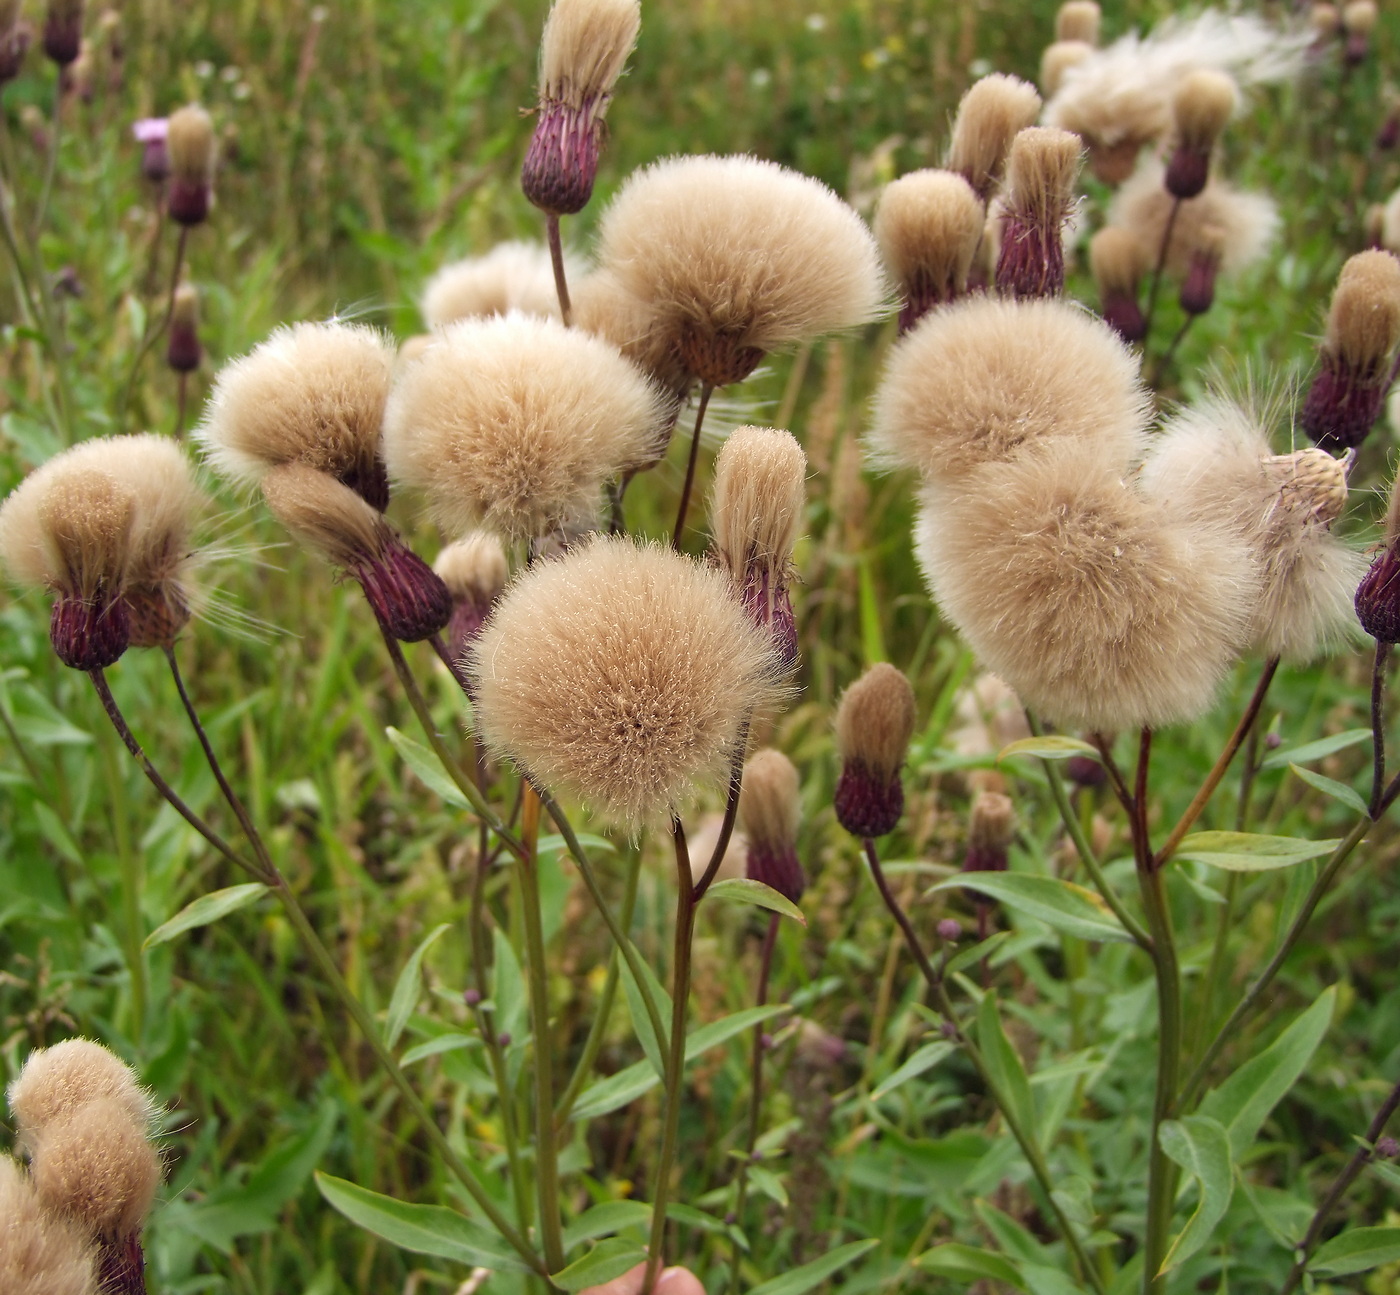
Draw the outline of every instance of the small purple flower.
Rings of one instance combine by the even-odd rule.
[[[143,176],[154,184],[163,183],[170,173],[170,166],[167,145],[169,118],[142,118],[133,123],[132,132],[134,139],[143,146],[141,168]]]

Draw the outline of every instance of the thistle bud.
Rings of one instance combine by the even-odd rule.
[[[1083,62],[1094,53],[1093,45],[1077,40],[1060,40],[1050,45],[1043,52],[1040,65],[1040,89],[1043,96],[1050,99],[1058,92],[1068,71]]]
[[[148,118],[136,121],[132,128],[133,137],[142,147],[141,173],[146,180],[157,186],[163,184],[170,174],[170,161],[167,143],[169,123],[169,118]]]
[[[169,216],[182,225],[192,226],[207,220],[212,198],[212,186],[216,156],[216,144],[212,120],[207,112],[199,105],[188,105],[172,114],[168,122],[166,143],[170,162],[170,188],[167,200]]]
[[[770,747],[758,752],[745,763],[738,814],[739,822],[747,838],[747,876],[769,886],[794,903],[799,903],[806,886],[806,879],[797,855],[796,838],[800,814],[798,773],[790,758]]]
[[[1378,18],[1378,7],[1374,0],[1351,0],[1341,10],[1341,26],[1345,35],[1344,58],[1348,64],[1355,65],[1363,62],[1369,53],[1370,39]]]
[[[171,314],[167,352],[167,363],[172,370],[186,374],[199,368],[203,353],[198,334],[199,315],[197,290],[192,284],[183,283],[176,290]]]
[[[968,276],[985,221],[984,207],[966,180],[954,172],[929,169],[913,172],[891,183],[881,194],[874,218],[874,232],[887,268],[903,291],[904,300],[899,319],[900,333],[906,332],[933,306],[955,299],[967,290]]]
[[[83,15],[83,0],[49,0],[43,31],[43,46],[46,56],[62,68],[71,64],[80,56]]]
[[[1175,94],[1172,107],[1176,140],[1176,146],[1165,173],[1165,184],[1168,192],[1178,199],[1193,199],[1204,190],[1209,174],[1210,155],[1238,103],[1238,90],[1232,78],[1221,72],[1203,69],[1186,76]]]
[[[1377,249],[1385,247],[1386,205],[1378,203],[1368,204],[1364,220],[1365,237],[1368,248]]]
[[[492,532],[477,530],[442,549],[432,567],[443,581],[451,598],[453,608],[447,631],[449,649],[453,660],[461,660],[506,584],[508,571],[505,553],[499,538]]]
[[[555,216],[579,212],[591,197],[603,135],[603,121],[614,86],[637,39],[640,25],[640,0],[555,0],[545,25],[540,53],[539,116],[522,172],[522,186],[527,198],[540,209]]]
[[[1341,27],[1341,13],[1334,3],[1313,3],[1309,11],[1308,22],[1314,34],[1314,47],[1322,46],[1335,37]]]
[[[1383,119],[1374,139],[1374,147],[1379,151],[1386,152],[1394,150],[1400,141],[1400,108],[1392,108]]]
[[[1138,299],[1139,283],[1146,268],[1146,256],[1141,242],[1126,230],[1107,225],[1093,236],[1089,249],[1090,269],[1100,298],[1102,318],[1128,343],[1140,341],[1146,332],[1145,320]]]
[[[903,674],[890,664],[876,664],[846,690],[838,706],[835,723],[837,746],[843,764],[835,793],[835,809],[840,825],[857,837],[872,838],[892,832],[902,815],[904,800],[900,772],[915,725],[915,702],[912,688]]]
[[[1321,355],[1321,369],[1308,392],[1300,418],[1304,430],[1321,447],[1335,452],[1355,447],[1363,441],[1380,412],[1400,348],[1400,263],[1387,252],[1372,250],[1352,256],[1343,267],[1331,303]]]
[[[771,635],[784,667],[795,667],[798,657],[797,633],[789,589],[792,550],[804,512],[806,459],[796,440],[786,431],[748,426],[733,432],[717,457],[711,511],[715,553],[751,619]]]
[[[1100,5],[1093,0],[1067,0],[1057,12],[1055,24],[1055,38],[1057,42],[1080,41],[1092,46],[1098,44],[1101,16]]]
[[[1041,109],[1040,95],[1029,83],[1009,75],[991,74],[976,81],[962,97],[954,122],[945,167],[964,176],[982,202],[987,202],[1001,180],[1012,143],[1018,132],[1032,125]]]
[[[431,637],[449,623],[453,603],[443,579],[405,545],[389,523],[355,491],[326,474],[293,462],[270,470],[261,481],[262,492],[271,511],[299,541],[358,580],[381,626],[397,640],[412,642]]]
[[[1355,593],[1355,609],[1363,629],[1380,643],[1393,644],[1400,642],[1400,557],[1396,554],[1400,546],[1400,489],[1393,483],[1384,522],[1381,547]]]
[[[21,19],[19,0],[0,0],[0,88],[19,74],[33,34],[28,24]]]
[[[1013,804],[1007,795],[991,792],[982,792],[976,797],[971,806],[964,871],[1005,871],[1008,863],[1008,849],[1014,834],[1015,818]]]
[[[1203,226],[1190,252],[1186,271],[1180,288],[1179,303],[1186,314],[1192,316],[1203,314],[1213,305],[1215,284],[1222,260],[1225,232],[1216,226]]]
[[[1063,230],[1073,209],[1075,185],[1083,158],[1081,141],[1074,133],[1053,128],[1032,127],[1019,132],[1012,145],[1008,167],[1008,188],[1001,248],[996,271],[996,286],[1002,293],[1016,297],[1058,296],[1064,285]]]

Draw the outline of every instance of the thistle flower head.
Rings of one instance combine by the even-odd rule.
[[[1032,125],[1041,109],[1041,97],[1031,84],[1013,76],[995,73],[979,78],[964,94],[958,108],[944,165],[946,169],[962,175],[984,204],[988,201],[1000,182],[1014,137],[1022,130]]]
[[[79,1224],[99,1239],[112,1241],[139,1233],[161,1179],[160,1161],[143,1128],[120,1100],[99,1096],[84,1103],[45,1127],[33,1140],[32,1171],[36,1194],[44,1207]]]
[[[19,75],[32,38],[31,26],[21,20],[19,0],[6,0],[5,4],[0,6],[0,87]]]
[[[300,463],[343,482],[381,512],[388,504],[388,482],[379,454],[379,441],[394,360],[394,348],[382,334],[364,326],[332,323],[303,323],[278,329],[248,355],[226,365],[217,376],[204,420],[195,435],[215,470],[237,484],[255,486],[269,469],[284,464]]]
[[[796,844],[800,813],[798,772],[789,758],[777,749],[765,748],[755,753],[745,764],[738,818],[748,842],[746,875],[773,888],[795,903],[799,902],[806,885],[806,879],[797,855]]]
[[[92,1246],[80,1227],[43,1209],[28,1175],[10,1156],[0,1156],[0,1289],[11,1295],[97,1295]]]
[[[1382,544],[1356,590],[1354,607],[1362,628],[1381,644],[1394,644],[1400,641],[1400,485],[1392,483],[1383,529]]]
[[[872,444],[881,459],[917,469],[941,488],[959,488],[978,465],[1012,458],[1064,439],[1083,443],[1120,473],[1137,452],[1148,419],[1148,398],[1139,380],[1137,361],[1110,328],[1084,311],[1056,300],[1009,301],[982,296],[929,314],[892,352],[875,398]]]
[[[1064,281],[1063,231],[1073,211],[1075,186],[1083,157],[1081,140],[1070,132],[1048,127],[1030,127],[1018,133],[1012,143],[1007,170],[1007,186],[1000,253],[996,273],[996,286],[1003,292],[1016,297],[1050,297],[1059,295]]]
[[[1062,85],[1069,70],[1081,63],[1093,53],[1093,46],[1085,42],[1076,40],[1059,40],[1046,47],[1041,56],[1039,82],[1042,95],[1047,98],[1053,97]]]
[[[1143,493],[1167,513],[1211,526],[1229,526],[1243,540],[1255,566],[1259,592],[1250,612],[1245,643],[1268,657],[1280,656],[1291,662],[1304,662],[1345,641],[1353,627],[1352,598],[1362,571],[1362,559],[1333,533],[1330,527],[1344,509],[1347,495],[1344,464],[1317,448],[1274,456],[1264,431],[1265,419],[1243,405],[1213,396],[1177,413],[1156,437],[1141,474]]]
[[[963,867],[965,871],[1005,871],[1008,864],[1008,850],[1015,833],[1015,811],[1010,797],[1000,792],[982,791],[975,796],[971,806],[968,825],[967,852]]]
[[[837,818],[846,830],[861,838],[881,837],[894,829],[903,811],[904,798],[900,773],[915,726],[915,701],[912,688],[903,673],[888,663],[878,663],[847,688],[839,702],[835,719],[835,735],[841,770],[834,796]]]
[[[574,326],[610,342],[674,400],[677,408],[695,381],[695,375],[686,367],[675,346],[675,340],[662,324],[661,314],[654,302],[637,296],[613,271],[599,268],[570,283]]]
[[[749,715],[776,700],[776,665],[772,645],[735,599],[726,576],[667,549],[600,536],[555,561],[539,562],[509,587],[471,648],[470,665],[479,730],[492,749],[513,759],[530,777],[554,792],[577,796],[612,821],[637,826],[681,809],[698,783],[717,783],[744,744]]]
[[[170,170],[170,188],[167,198],[167,207],[171,218],[184,225],[198,225],[207,218],[210,206],[217,150],[213,121],[207,111],[196,103],[177,110],[169,116],[165,141]]]
[[[1177,87],[1172,100],[1172,110],[1175,146],[1165,172],[1164,183],[1169,193],[1180,199],[1194,198],[1205,188],[1209,174],[1211,152],[1239,102],[1239,92],[1232,78],[1226,73],[1210,69],[1198,69],[1184,77]]]
[[[1101,17],[1100,5],[1094,0],[1066,0],[1057,11],[1055,26],[1055,41],[1080,41],[1092,46],[1098,45]]]
[[[430,637],[448,625],[453,603],[442,579],[402,542],[394,528],[354,491],[326,474],[301,464],[289,463],[266,472],[261,482],[262,495],[273,513],[301,544],[358,580],[380,624],[396,639],[412,642]]]
[[[668,158],[633,174],[603,216],[599,237],[599,259],[627,290],[656,309],[658,325],[688,371],[714,387],[747,377],[765,353],[830,332],[852,328],[876,318],[883,310],[885,290],[874,240],[858,215],[821,182],[767,161],[745,156]]]
[[[442,266],[426,284],[421,302],[421,313],[429,328],[440,329],[464,319],[507,314],[516,310],[529,315],[557,317],[559,309],[549,252],[542,244],[518,241],[499,244],[483,255],[465,258]],[[583,268],[569,259],[565,267],[571,283]]]
[[[154,1116],[155,1104],[151,1094],[141,1086],[133,1069],[105,1047],[91,1040],[74,1038],[31,1053],[16,1078],[9,1085],[6,1095],[21,1137],[32,1147],[33,1139],[86,1103],[99,1099],[113,1100],[125,1110],[130,1119],[145,1128]]]
[[[43,46],[46,56],[62,68],[66,68],[78,59],[81,49],[84,0],[48,0],[43,31]]]
[[[172,370],[182,373],[192,372],[198,369],[203,357],[203,351],[198,334],[199,318],[199,292],[192,283],[181,283],[175,292],[170,321],[167,348],[167,363]]]
[[[1119,471],[1090,445],[1062,441],[1038,455],[982,466],[957,498],[927,494],[916,530],[916,551],[939,606],[961,631],[982,662],[1010,685],[1032,711],[1062,728],[1108,732],[1189,720],[1203,712],[1244,639],[1246,622],[1257,595],[1255,569],[1241,540],[1225,529],[1168,518],[1123,483]]]
[[[874,216],[874,231],[885,265],[904,297],[900,318],[901,332],[906,331],[933,306],[955,299],[966,291],[968,276],[985,221],[984,206],[965,179],[955,172],[927,169],[910,173],[889,184],[881,194]]]
[[[795,664],[797,656],[796,630],[788,587],[791,576],[791,555],[805,507],[806,457],[792,434],[777,429],[745,426],[731,434],[716,460],[711,516],[716,557],[731,578],[736,592],[756,623],[769,630],[788,664]]]
[[[391,398],[385,420],[384,453],[393,479],[426,492],[434,518],[450,534],[481,524],[511,539],[532,539],[569,526],[589,523],[596,514],[603,484],[629,468],[652,462],[661,429],[669,433],[671,408],[661,393],[608,342],[555,321],[514,316],[455,324],[404,373]]]
[[[1379,415],[1400,350],[1400,263],[1388,251],[1370,250],[1353,255],[1344,265],[1329,309],[1326,334],[1321,353],[1321,368],[1305,399],[1300,421],[1308,435],[1326,450],[1348,449],[1361,444]]]
[[[459,661],[507,583],[508,571],[506,556],[499,537],[490,532],[478,530],[445,547],[434,562],[433,569],[443,581],[452,599],[453,610],[448,629],[449,649],[454,660]]]
[[[1127,342],[1140,341],[1145,332],[1145,320],[1138,302],[1139,285],[1147,267],[1147,254],[1140,241],[1125,230],[1112,226],[1105,226],[1092,237],[1089,249],[1090,268],[1099,296],[1103,319]]]

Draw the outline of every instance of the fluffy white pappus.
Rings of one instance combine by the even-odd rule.
[[[1264,420],[1239,403],[1213,395],[1173,416],[1154,439],[1140,476],[1142,493],[1169,514],[1207,525],[1232,527],[1245,543],[1257,568],[1258,592],[1247,631],[1247,644],[1264,655],[1302,664],[1355,638],[1358,629],[1352,601],[1367,559],[1332,532],[1331,524],[1345,508],[1346,492],[1344,465],[1322,450],[1308,449],[1289,455],[1275,455],[1269,445]]]
[[[1255,16],[1209,9],[1193,17],[1168,17],[1147,37],[1132,33],[1064,68],[1058,89],[1044,110],[1045,123],[1080,133],[1091,145],[1115,146],[1125,141],[1146,142],[1164,137],[1172,127],[1172,100],[1183,78],[1200,69],[1228,73],[1241,88],[1290,80],[1301,72],[1312,35],[1306,31],[1284,31]]]
[[[932,487],[957,489],[983,463],[1006,461],[1065,440],[1086,444],[1114,473],[1123,473],[1141,449],[1150,413],[1150,399],[1139,378],[1139,362],[1114,331],[1089,312],[1058,299],[1009,300],[978,295],[929,313],[892,351],[874,400],[874,423],[869,442],[879,463],[917,468]]]
[[[1275,241],[1281,222],[1276,203],[1265,194],[1240,190],[1223,180],[1212,177],[1199,196],[1181,202],[1173,226],[1166,267],[1170,273],[1185,274],[1194,255],[1205,248],[1219,248],[1221,275],[1237,275],[1263,258]],[[1118,192],[1109,210],[1109,224],[1125,229],[1139,241],[1150,264],[1154,264],[1175,200],[1164,185],[1165,168],[1155,160],[1144,162]]]
[[[640,28],[640,0],[555,0],[547,19],[541,41],[539,78],[541,98],[563,101],[576,109],[593,105],[610,94],[636,43]]]
[[[95,1248],[80,1224],[43,1208],[29,1176],[10,1156],[0,1155],[0,1289],[8,1295],[97,1295]]]
[[[512,310],[540,317],[558,317],[560,312],[549,252],[541,243],[514,240],[499,244],[483,255],[464,258],[442,266],[426,284],[419,308],[428,327],[437,330],[464,319],[507,314]],[[566,275],[571,283],[584,273],[584,266],[574,258],[566,256]]]
[[[1190,721],[1206,711],[1245,638],[1248,617],[1257,597],[1254,562],[1233,529],[1164,517],[1084,445],[1055,445],[1036,457],[982,466],[957,497],[925,492],[915,530],[915,552],[942,612],[957,626],[984,664],[1014,689],[1032,712],[1066,730],[1113,731]]]
[[[604,483],[630,468],[653,461],[659,437],[669,432],[673,405],[635,366],[607,341],[556,321],[515,315],[456,323],[403,372],[394,389],[384,421],[384,457],[391,479],[424,492],[435,520],[451,535],[482,525],[512,540],[536,539],[562,528],[587,524],[595,517]]]

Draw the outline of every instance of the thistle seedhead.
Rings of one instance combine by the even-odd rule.
[[[216,140],[212,118],[201,105],[191,104],[176,110],[169,118],[166,139],[170,168],[170,185],[167,201],[167,209],[172,219],[185,226],[197,225],[207,219],[212,199],[212,188],[216,158]]]
[[[1203,226],[1199,231],[1179,292],[1179,304],[1187,315],[1195,316],[1206,312],[1213,306],[1216,279],[1219,273],[1224,251],[1224,232],[1217,227]]]
[[[797,833],[800,816],[798,772],[788,757],[775,749],[767,748],[755,753],[745,764],[738,817],[748,842],[746,875],[773,888],[794,903],[799,903],[806,886],[806,878],[797,855]]]
[[[66,68],[77,60],[81,51],[84,0],[48,0],[43,31],[43,46],[46,56],[62,68]]]
[[[1073,68],[1085,62],[1093,53],[1093,46],[1082,41],[1072,40],[1061,40],[1049,45],[1042,54],[1040,66],[1040,91],[1045,98],[1052,98],[1063,84],[1066,74]]]
[[[133,1069],[100,1043],[78,1037],[32,1052],[5,1093],[20,1136],[32,1150],[35,1137],[85,1104],[98,1099],[114,1100],[142,1129],[148,1126],[156,1109],[152,1095],[142,1087]]]
[[[99,1288],[94,1276],[95,1256],[91,1242],[79,1225],[43,1209],[29,1176],[10,1156],[0,1156],[0,1289],[8,1295],[97,1295]]]
[[[963,866],[964,871],[1005,871],[1008,865],[1008,853],[1015,831],[1015,811],[1011,799],[1005,794],[985,791],[977,794],[972,803],[969,820],[966,857]]]
[[[421,312],[428,328],[438,330],[465,319],[503,315],[516,311],[535,316],[556,317],[560,311],[549,252],[542,244],[517,241],[498,244],[482,256],[468,257],[445,265],[428,280],[421,302]],[[572,286],[584,269],[570,258],[566,259],[566,276]]]
[[[886,268],[904,296],[899,321],[901,334],[907,331],[932,307],[955,299],[967,291],[968,277],[986,217],[983,206],[966,180],[955,172],[929,169],[910,173],[889,184],[882,193],[874,216],[874,231]]]
[[[904,797],[900,773],[915,727],[915,698],[907,678],[894,666],[879,662],[846,690],[838,705],[835,722],[836,743],[842,765],[835,793],[835,810],[841,826],[859,838],[873,838],[890,833],[903,813]]]
[[[1062,291],[1064,279],[1063,230],[1073,210],[1075,186],[1083,157],[1082,143],[1073,133],[1053,128],[1032,127],[1019,132],[1011,145],[1000,254],[996,272],[996,286],[1002,293],[1015,297],[1055,297]]]
[[[1093,0],[1066,0],[1058,10],[1055,23],[1055,38],[1057,42],[1080,41],[1092,46],[1098,45],[1101,17],[1100,5]]]
[[[193,284],[181,283],[176,291],[171,314],[167,352],[167,363],[172,370],[182,373],[192,372],[198,369],[204,353],[198,335],[199,317],[199,300],[198,291]]]
[[[1014,138],[1021,131],[1034,123],[1041,107],[1041,97],[1031,84],[1012,76],[994,73],[981,78],[970,87],[959,103],[944,168],[963,176],[983,203],[988,202],[1000,182]]]
[[[508,573],[506,556],[499,538],[491,532],[478,530],[445,547],[434,562],[433,569],[443,581],[452,599],[453,609],[448,628],[449,649],[453,659],[460,661],[506,585]]]
[[[1092,237],[1089,249],[1090,269],[1099,295],[1102,317],[1126,343],[1141,341],[1146,329],[1145,319],[1138,301],[1139,286],[1147,267],[1147,256],[1140,242],[1126,231],[1113,226],[1105,226]]]
[[[1239,103],[1239,92],[1234,80],[1223,72],[1200,68],[1186,76],[1178,87],[1172,101],[1175,147],[1164,176],[1165,189],[1176,199],[1189,199],[1198,196],[1206,186],[1212,149]]]

